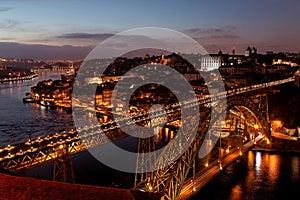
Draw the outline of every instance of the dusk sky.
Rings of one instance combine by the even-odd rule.
[[[64,1],[54,0],[0,0],[0,57],[15,57],[52,58],[56,55],[52,51],[68,51],[64,58],[83,58],[90,49],[113,34],[133,28],[148,27],[160,27],[172,29],[186,34],[194,38],[210,53],[217,53],[220,48],[225,53],[230,51],[235,44],[238,53],[243,53],[247,46],[256,46],[259,53],[266,53],[266,51],[300,52],[299,26],[300,12],[300,0],[254,0],[250,1],[238,0],[230,0],[226,1],[218,0],[203,1],[199,0],[182,1],[168,0],[163,1],[155,0],[148,1],[128,0],[92,1],[68,0]],[[69,45],[77,47],[59,47],[65,45]],[[52,49],[49,54],[49,48]]]

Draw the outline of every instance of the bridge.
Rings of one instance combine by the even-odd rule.
[[[269,88],[296,81],[295,77],[234,89],[199,99],[187,100],[180,103],[171,104],[165,107],[166,112],[161,108],[155,109],[148,113],[142,112],[129,117],[124,116],[116,121],[110,120],[87,127],[82,127],[77,129],[34,138],[30,138],[26,141],[7,145],[0,149],[0,167],[15,174],[49,162],[54,162],[54,180],[65,182],[74,182],[74,178],[70,156],[94,147],[129,136],[120,131],[119,124],[129,125],[133,123],[144,125],[159,126],[164,122],[163,117],[167,115],[167,123],[171,124],[179,119],[181,107],[187,108],[200,107],[200,122],[195,138],[190,138],[189,130],[185,130],[184,139],[193,141],[186,152],[178,159],[167,166],[151,172],[137,173],[133,190],[157,193],[161,193],[165,199],[186,199],[208,182],[214,176],[244,153],[249,150],[257,143],[264,141],[268,144],[271,133],[268,114],[268,101],[266,92]],[[178,153],[180,147],[169,145],[165,151],[153,161],[158,165],[174,158]],[[154,146],[149,145],[146,149],[139,149],[140,156],[144,156],[144,153],[151,151]],[[142,168],[153,159],[145,157],[146,162],[137,164],[137,168]],[[141,145],[151,143],[151,139],[141,139],[139,143],[141,148],[145,146]],[[199,158],[200,147],[209,154]],[[227,122],[220,121],[219,118],[222,114],[226,115]],[[213,149],[212,138],[217,138],[217,143]],[[213,105],[215,112],[211,112]],[[213,124],[210,128],[209,124]]]

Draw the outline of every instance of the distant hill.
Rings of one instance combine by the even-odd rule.
[[[81,60],[85,58],[88,54],[94,47],[89,47],[69,46],[56,46],[44,45],[26,44],[16,43],[4,42],[0,42],[0,57],[8,58],[25,59],[32,59],[49,60],[53,59],[74,60]]]

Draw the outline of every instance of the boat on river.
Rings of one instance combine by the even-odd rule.
[[[33,98],[29,97],[25,97],[24,99],[23,97],[23,102],[26,103],[34,103],[35,101]]]

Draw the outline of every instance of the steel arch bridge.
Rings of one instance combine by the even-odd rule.
[[[265,94],[253,95],[255,96],[236,95],[227,98],[227,101],[217,101],[215,105],[215,111],[217,112],[212,113],[211,110],[206,108],[201,117],[201,122],[199,126],[197,134],[188,150],[176,161],[167,166],[155,171],[143,174],[135,185],[135,189],[144,191],[161,193],[165,199],[173,200],[179,198],[183,186],[188,178],[189,175],[195,166],[195,160],[202,144],[205,139],[205,135],[208,133],[211,126],[207,125],[209,120],[212,125],[218,120],[221,115],[232,109],[236,109],[240,111],[251,124],[259,124],[259,129],[266,137],[270,137],[270,125],[268,119],[267,97]],[[155,162],[162,163],[169,160],[178,153],[177,147],[171,145],[165,154],[164,151],[159,158]],[[202,110],[203,111],[204,107],[200,106]]]
[[[268,114],[268,101],[266,93],[268,88],[295,81],[293,77],[285,79],[231,90],[203,99],[187,101],[180,105],[170,105],[166,108],[168,117],[167,121],[170,122],[174,121],[178,115],[178,107],[183,106],[190,107],[199,106],[201,123],[199,125],[196,137],[192,139],[188,130],[185,130],[183,141],[193,140],[192,144],[186,152],[178,159],[166,167],[162,167],[158,170],[147,173],[140,173],[136,175],[135,187],[132,189],[161,193],[167,199],[179,199],[182,188],[190,177],[191,172],[195,169],[195,160],[201,146],[205,140],[205,136],[210,132],[211,124],[218,123],[219,118],[224,114],[228,115],[229,111],[236,110],[244,116],[250,124],[259,124],[259,129],[266,137],[270,137],[270,128]],[[47,162],[54,161],[56,171],[54,180],[71,182],[74,181],[72,170],[66,171],[72,167],[69,156],[86,150],[124,137],[115,121],[109,121],[97,125],[67,132],[58,133],[26,141],[21,143],[9,145],[0,150],[0,168],[13,172],[19,172],[43,164]],[[170,146],[166,150],[167,153],[163,153],[154,161],[159,167],[166,161],[172,160],[178,153],[179,146]],[[123,118],[121,123],[141,123],[148,124],[151,120],[148,114],[141,113],[133,118]],[[151,113],[156,119],[154,126],[159,126],[162,115],[160,110],[156,110]],[[148,149],[148,151],[152,151],[152,141],[145,141],[141,140]],[[149,164],[149,158],[145,158],[145,162],[141,164]],[[195,124],[192,120],[187,122],[191,124]],[[144,166],[137,164],[137,168]],[[213,104],[215,110],[211,110]],[[104,134],[109,137],[103,137]],[[141,156],[144,154],[140,152]]]

